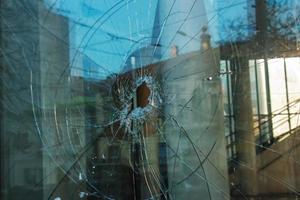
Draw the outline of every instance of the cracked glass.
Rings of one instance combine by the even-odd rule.
[[[300,114],[300,4],[297,0],[89,0],[0,0],[0,176],[1,200],[180,200],[267,199],[291,200],[300,198],[299,136]]]

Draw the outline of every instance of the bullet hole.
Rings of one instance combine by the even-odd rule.
[[[150,88],[148,87],[146,82],[144,82],[139,86],[138,86],[136,90],[137,102],[137,106],[142,108],[146,107],[149,103],[149,100],[148,99],[150,95]]]

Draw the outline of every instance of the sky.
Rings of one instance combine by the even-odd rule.
[[[198,35],[191,41],[191,37],[196,33],[200,34],[201,26],[207,24],[215,42],[228,36],[229,31],[219,31],[224,27],[220,26],[227,20],[233,20],[237,18],[244,20],[247,15],[246,9],[249,1],[245,0],[195,0],[195,5],[192,1],[174,0],[176,1],[166,0],[163,1],[157,0],[77,0],[44,0],[46,5],[51,11],[69,18],[70,42],[70,60],[71,66],[82,67],[82,56],[86,56],[100,66],[98,76],[94,78],[102,79],[113,73],[117,73],[121,72],[129,55],[136,50],[150,44],[153,33],[153,29],[156,13],[157,5],[167,5],[167,8],[160,10],[160,13],[168,14],[171,8],[170,17],[160,16],[159,24],[166,27],[160,37],[170,39],[170,43],[165,41],[166,47],[178,43],[183,44],[189,40],[188,48],[185,47],[184,53],[195,50],[199,42]],[[181,36],[175,31],[180,28],[185,30],[181,32]],[[168,25],[176,21],[180,22],[172,27]],[[171,41],[172,35],[177,36]],[[199,19],[204,21],[198,24]],[[181,21],[185,24],[181,27]],[[175,6],[172,8],[173,1]],[[205,17],[198,18],[202,15]],[[169,53],[163,52],[167,55]],[[199,14],[197,12],[198,8]]]
[[[54,12],[69,18],[70,24],[70,36],[71,54],[74,58],[71,58],[71,64],[76,65],[76,57],[80,57],[81,54],[86,55],[96,63],[97,63],[108,70],[103,70],[103,75],[106,76],[110,73],[118,73],[121,69],[125,62],[129,53],[142,46],[149,44],[156,12],[157,0],[148,1],[144,0],[128,0],[124,1],[110,0],[104,0],[100,1],[96,0],[45,0],[46,5]],[[137,43],[137,41],[142,41],[141,43]]]

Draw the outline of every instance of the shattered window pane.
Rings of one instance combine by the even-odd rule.
[[[0,110],[0,158],[0,200],[75,200],[79,199],[94,200],[150,200],[159,199],[164,200],[203,199],[208,200],[231,199],[298,199],[300,188],[299,146],[300,100],[300,2],[296,0],[172,0],[138,0],[0,0]]]

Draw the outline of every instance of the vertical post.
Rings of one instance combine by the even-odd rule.
[[[255,72],[255,80],[256,90],[257,108],[258,120],[259,124],[258,122],[259,134],[259,138],[260,146],[263,142],[262,137],[261,120],[260,103],[259,89],[258,76],[257,65],[257,61],[255,58],[254,62]]]
[[[268,21],[268,11],[266,5],[266,1],[264,0],[255,0],[256,12],[255,11],[256,17],[256,37],[260,44],[264,46],[267,36],[267,31],[268,25],[267,27]]]
[[[291,134],[291,119],[290,108],[289,95],[288,82],[287,73],[286,64],[286,60],[284,56],[284,67],[285,83],[286,94],[287,108],[288,116],[289,130],[289,134]]]
[[[256,156],[255,139],[253,129],[253,118],[252,109],[251,94],[250,75],[248,63],[248,59],[244,57],[245,58],[236,58],[232,63],[235,67],[236,72],[233,73],[237,76],[232,80],[233,90],[233,96],[234,114],[235,120],[236,140],[236,144],[238,156],[240,177],[240,182],[241,190],[244,194],[253,196],[257,194],[256,166]]]
[[[227,91],[228,103],[228,113],[229,117],[228,115],[229,121],[229,133],[230,143],[230,147],[231,155],[234,156],[232,140],[232,135],[236,134],[234,132],[233,134],[232,123],[232,111],[231,106],[232,108],[232,103],[230,102],[232,102],[230,90],[230,83],[229,74],[226,74]],[[226,59],[226,72],[228,72],[230,70],[228,65],[228,61]]]
[[[270,88],[269,71],[268,66],[268,62],[266,54],[264,56],[265,78],[266,92],[267,102],[268,120],[268,129],[269,142],[272,143],[273,141],[273,130],[272,113],[271,95]]]
[[[263,55],[265,71],[265,80],[267,100],[268,119],[269,137],[269,142],[273,142],[273,134],[272,115],[271,99],[270,92],[269,78],[268,61],[268,32],[268,27],[269,21],[268,17],[269,13],[267,7],[266,1],[264,0],[256,0],[256,32],[257,30],[256,38],[259,44],[263,50]]]

